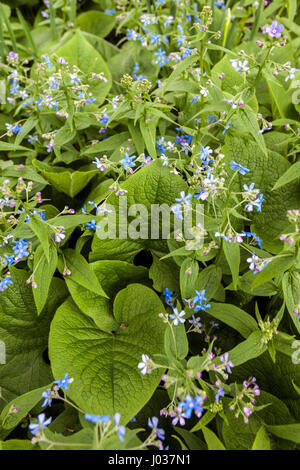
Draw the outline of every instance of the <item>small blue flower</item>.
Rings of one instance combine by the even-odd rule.
[[[163,290],[163,294],[165,297],[165,302],[169,305],[171,305],[171,302],[173,302],[173,297],[172,299],[173,292],[171,291],[167,288],[165,288],[164,292]]]
[[[42,56],[44,60],[47,64],[49,69],[50,69],[54,66],[53,65],[50,60],[49,57],[48,57],[44,55],[45,56]]]
[[[46,389],[48,390],[42,393],[42,397],[45,399],[42,405],[40,406],[44,407],[48,405],[51,406],[52,400],[52,394],[51,389]]]
[[[126,172],[129,167],[132,168],[136,166],[136,164],[132,161],[137,158],[136,157],[135,155],[134,155],[130,157],[129,156],[127,152],[125,152],[124,155],[124,159],[120,160],[119,164],[120,163],[123,167]]]
[[[2,292],[8,288],[8,287],[10,287],[8,286],[13,284],[12,277],[10,276],[8,276],[4,278],[0,281],[0,292]]]
[[[96,224],[96,220],[92,220],[91,222],[85,223],[85,226],[88,231],[88,229],[95,230],[100,227]]]
[[[223,356],[220,357],[221,362],[224,364],[225,368],[225,369],[229,374],[232,373],[231,368],[232,367],[234,367],[234,364],[229,360],[229,356],[227,351]]]
[[[122,425],[120,425],[120,414],[118,413],[116,413],[113,418],[115,424],[117,428],[117,434],[121,442],[122,441],[123,443],[124,439],[125,431],[126,431],[124,426]]]
[[[174,199],[180,204],[191,204],[191,200],[192,196],[190,193],[186,195],[184,191],[181,191],[180,196],[182,197]]]
[[[36,424],[29,424],[29,428],[32,434],[35,435],[39,434],[41,432],[51,423],[52,419],[51,417],[46,420],[45,422],[45,414],[43,413],[38,415],[38,423]]]
[[[215,399],[216,397],[216,403],[220,403],[219,402],[220,397],[224,397],[225,395],[224,391],[224,387],[222,386],[220,386],[218,390]]]
[[[230,163],[231,163],[231,169],[234,170],[238,170],[238,171],[241,175],[245,175],[248,172],[250,172],[250,169],[248,169],[245,167],[232,160]]]
[[[100,416],[99,415],[85,414],[85,419],[94,423],[95,424],[97,424],[99,422],[106,423],[110,421],[110,416],[106,415]]]
[[[159,48],[157,52],[154,53],[154,54],[157,58],[157,60],[153,62],[161,66],[165,65],[164,64],[169,62],[169,58],[164,56],[167,55],[165,54],[167,53],[160,48]]]
[[[173,314],[170,314],[169,316],[173,321],[173,325],[176,326],[180,323],[184,323],[185,321],[184,317],[186,313],[184,312],[186,311],[182,311],[179,313],[177,308],[173,308]]]
[[[158,418],[156,417],[152,417],[152,419],[148,418],[148,426],[154,431],[157,438],[163,440],[165,439],[165,431],[162,429],[157,427],[158,425]]]
[[[57,384],[57,388],[58,390],[61,389],[68,390],[68,384],[73,382],[73,378],[68,379],[69,374],[67,372],[64,377],[61,379],[53,382],[56,384]]]

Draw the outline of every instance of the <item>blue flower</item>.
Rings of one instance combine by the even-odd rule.
[[[169,58],[164,56],[167,55],[165,54],[167,53],[160,48],[157,50],[159,51],[154,53],[154,54],[157,58],[157,60],[153,62],[161,66],[165,65],[164,64],[169,62]]]
[[[29,428],[32,434],[35,435],[36,435],[41,432],[51,423],[52,419],[51,417],[46,420],[45,422],[45,414],[43,413],[38,415],[38,423],[36,424],[29,424]]]
[[[116,413],[113,418],[115,424],[117,428],[117,434],[121,442],[122,441],[123,443],[124,439],[125,431],[126,431],[124,426],[122,425],[120,425],[120,414],[118,413]]]
[[[214,160],[212,158],[211,160],[210,154],[212,153],[212,149],[208,146],[204,147],[202,145],[201,150],[200,157],[204,163],[208,164]]]
[[[209,125],[217,121],[217,117],[213,115],[209,115],[208,117],[208,121]]]
[[[87,229],[95,230],[100,227],[97,225],[96,224],[96,220],[92,220],[91,222],[85,223],[86,230]]]
[[[220,386],[218,390],[215,399],[216,397],[216,403],[220,403],[219,402],[220,397],[224,397],[225,395],[224,391],[224,387],[222,386]]]
[[[124,155],[124,159],[120,160],[119,164],[120,163],[124,168],[126,172],[129,167],[132,168],[136,166],[136,164],[132,161],[137,157],[134,155],[130,157],[129,156],[127,152],[125,152]]]
[[[12,285],[13,284],[12,277],[10,276],[8,276],[4,278],[0,281],[0,292],[2,292],[10,286],[8,285]]]
[[[4,254],[3,256],[5,259],[8,267],[9,266],[10,266],[16,262],[14,256],[10,256],[6,254]]]
[[[68,378],[69,373],[66,373],[62,380],[61,379],[53,382],[56,384],[57,384],[57,388],[58,390],[61,389],[68,390],[68,384],[73,382],[73,378],[69,379]]]
[[[157,427],[158,425],[158,418],[156,417],[152,417],[152,421],[149,417],[148,420],[148,426],[154,431],[157,438],[163,440],[165,439],[165,431],[162,429]]]
[[[110,421],[110,416],[106,415],[100,416],[99,415],[85,414],[85,419],[94,423],[95,424],[99,422],[106,423]]]
[[[104,12],[105,14],[110,15],[114,15],[115,14],[115,10],[114,9],[108,10],[110,9],[106,9]]]
[[[48,390],[42,393],[42,397],[45,399],[42,405],[40,406],[44,407],[48,405],[51,406],[52,400],[52,394],[51,389],[46,389]]]
[[[182,311],[179,313],[177,308],[173,308],[173,314],[170,314],[169,316],[173,321],[173,325],[176,326],[180,323],[184,323],[185,321],[185,319],[183,318],[185,315],[185,311]]]
[[[165,288],[164,292],[163,293],[164,297],[165,295],[165,302],[169,305],[171,305],[171,302],[173,302],[173,298],[172,297],[173,293],[171,290],[170,292],[168,288]]]
[[[222,132],[223,136],[229,128],[231,123],[231,121],[228,121],[228,122],[225,126],[223,131]]]
[[[238,170],[238,171],[241,175],[245,175],[248,172],[250,172],[250,169],[248,169],[245,167],[232,160],[230,163],[231,163],[231,169],[234,170]]]
[[[44,60],[47,64],[49,69],[51,69],[53,65],[50,60],[49,57],[48,57],[44,55],[45,56],[42,56]]]
[[[178,408],[182,410],[183,412],[183,416],[188,419],[190,419],[192,415],[192,414],[194,410],[196,415],[200,414],[204,411],[201,405],[203,404],[203,398],[199,396],[194,397],[193,399],[189,394],[187,395],[186,395],[185,399],[178,404]]]
[[[180,196],[182,197],[174,199],[181,204],[191,204],[191,200],[192,196],[190,193],[186,195],[184,191],[181,191]]]
[[[193,313],[191,320],[190,318],[189,323],[193,326],[197,328],[201,328],[202,324],[200,322],[200,317],[197,317],[197,319]]]
[[[138,35],[133,29],[127,29],[126,39],[127,38],[129,40],[133,40],[135,41],[137,39]]]
[[[15,256],[16,261],[18,261],[23,258],[28,256],[29,254],[29,252],[27,250],[29,246],[27,242],[28,242],[28,239],[21,239],[17,241],[13,241],[12,243],[15,244],[15,248],[14,246],[13,249]]]
[[[195,293],[196,295],[193,300],[193,303],[199,303],[197,302],[202,303],[204,301],[206,301],[205,295],[205,291],[204,289],[200,292],[197,290],[195,290]]]

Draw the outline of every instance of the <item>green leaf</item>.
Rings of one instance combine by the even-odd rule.
[[[47,260],[49,263],[49,230],[48,226],[43,220],[39,214],[34,214],[30,216],[30,218],[29,223],[28,221],[29,226],[38,238],[41,244],[43,250],[45,254]]]
[[[153,262],[149,270],[149,278],[153,280],[153,288],[161,293],[167,287],[172,291],[179,291],[179,272],[177,266],[172,259],[160,260],[157,256],[153,256]]]
[[[282,439],[289,440],[298,444],[300,444],[300,423],[295,423],[297,424],[289,424],[274,426],[266,426],[266,429],[273,434],[278,437]]]
[[[239,344],[229,352],[229,359],[233,362],[234,366],[240,365],[263,354],[267,349],[267,345],[261,342],[262,336],[261,331],[255,331],[249,335],[246,340]]]
[[[273,190],[275,190],[287,184],[296,179],[300,178],[300,161],[298,161],[289,168],[288,169],[278,180],[272,189]]]
[[[186,258],[182,264],[180,270],[180,286],[181,294],[182,298],[186,298],[187,299],[191,298],[194,294],[197,287],[196,282],[198,277],[199,269],[199,264],[197,261],[190,258]]]
[[[262,206],[262,212],[254,212],[251,216],[253,225],[250,229],[263,239],[263,247],[268,250],[268,245],[274,247],[274,238],[283,233],[284,229],[288,226],[288,221],[286,215],[286,211],[292,207],[296,209],[299,205],[299,186],[294,183],[290,183],[282,188],[272,191],[274,185],[278,179],[290,166],[286,158],[274,152],[270,152],[267,159],[256,143],[251,141],[245,137],[233,137],[228,134],[226,137],[226,145],[222,148],[228,168],[232,159],[251,170],[245,176],[238,175],[231,188],[234,191],[243,191],[243,184],[249,185],[254,182],[255,188],[259,188],[264,198]],[[282,242],[278,239],[276,245],[281,250],[282,246]],[[247,215],[249,218],[249,211]]]
[[[59,306],[66,296],[66,290],[64,282],[59,279],[53,279],[49,292],[48,300],[40,316],[38,316],[33,297],[31,287],[25,284],[29,273],[12,267],[10,268],[13,284],[8,289],[1,293],[0,302],[0,337],[6,346],[6,364],[0,366],[0,379],[3,397],[9,401],[16,397],[36,388],[49,384],[52,380],[52,375],[49,367],[44,360],[43,355],[47,348],[50,323],[53,317],[53,313]]]
[[[271,450],[270,439],[267,432],[266,431],[265,426],[261,426],[256,435],[254,442],[252,446],[252,450]]]
[[[5,406],[2,411],[0,417],[0,425],[5,429],[11,429],[15,428],[30,411],[32,409],[42,400],[42,394],[47,388],[51,388],[52,384],[42,387],[38,389],[33,390],[14,399]],[[11,412],[11,408],[12,404],[18,411],[16,412]]]
[[[151,397],[161,379],[162,370],[157,370],[143,376],[137,366],[141,359],[142,354],[146,354],[155,360],[155,354],[163,354],[165,325],[157,315],[164,310],[163,305],[155,293],[148,288],[138,284],[132,284],[119,292],[114,302],[114,315],[117,322],[122,326],[114,334],[101,331],[92,320],[80,312],[72,300],[68,299],[57,311],[51,326],[49,351],[52,369],[56,378],[62,377],[67,369],[74,381],[69,387],[68,395],[87,413],[112,415],[118,411],[124,424],[137,413]]]
[[[255,296],[271,296],[275,295],[278,291],[278,289],[276,285],[273,281],[269,281],[260,286],[253,289],[252,287],[253,279],[253,272],[249,270],[239,277],[238,284],[239,288],[250,295]],[[225,289],[231,290],[235,290],[232,283]]]
[[[283,255],[270,261],[264,269],[260,272],[254,276],[254,279],[252,284],[252,288],[258,287],[276,277],[280,274],[286,271],[294,264],[295,260],[294,256],[290,255]]]
[[[157,155],[156,146],[156,131],[157,119],[152,118],[150,122],[145,122],[144,118],[140,119],[140,130],[145,143],[147,149],[150,155],[153,159],[156,159]]]
[[[86,155],[94,154],[98,154],[100,152],[112,151],[119,147],[121,147],[124,142],[130,138],[130,134],[126,131],[127,132],[122,132],[107,138],[100,142],[92,146],[90,146],[82,152]]]
[[[173,358],[180,360],[184,359],[188,355],[189,348],[187,336],[184,324],[180,323],[176,326],[172,325],[172,326],[168,325],[165,332],[165,352],[168,357]]]
[[[27,450],[34,450],[35,446],[35,445],[31,443],[32,442],[28,440],[14,439],[9,439],[4,442],[0,441],[0,450],[8,450],[6,451],[13,450],[22,450],[20,451]]]
[[[34,150],[29,148],[23,147],[23,146],[12,143],[4,142],[5,141],[0,141],[0,151],[17,151],[17,150],[29,152],[34,152]]]
[[[208,447],[208,450],[226,450],[226,449],[223,444],[219,439],[214,432],[209,429],[210,428],[203,427],[202,430],[204,437]]]
[[[299,307],[300,301],[300,280],[298,272],[289,273],[291,272],[287,272],[283,274],[282,285],[284,297],[284,300],[289,313],[292,320],[299,333],[300,333],[300,321],[298,318],[298,316],[293,313]]]
[[[198,422],[191,430],[193,432],[195,432],[201,429],[205,426],[216,417],[215,413],[213,413],[207,410],[203,416],[202,416]]]
[[[249,337],[254,331],[258,330],[258,326],[256,320],[251,316],[236,306],[224,303],[212,303],[210,308],[207,311],[208,314],[228,325],[233,328],[237,331],[245,338]]]
[[[59,57],[63,57],[68,62],[70,66],[76,65],[82,72],[87,74],[98,73],[96,74],[103,72],[107,82],[97,80],[93,81],[98,83],[92,84],[89,90],[97,100],[97,104],[101,104],[107,95],[111,87],[112,81],[110,72],[107,66],[101,56],[94,47],[90,45],[90,44],[80,32],[77,32],[70,41],[54,52]]]
[[[207,450],[207,446],[205,444],[201,439],[191,432],[185,429],[177,427],[174,427],[175,431],[182,437],[187,445],[189,450]]]
[[[46,259],[43,250],[42,245],[38,247],[34,255],[34,261],[33,265],[34,273],[34,281],[38,287],[33,289],[33,295],[38,315],[42,311],[47,299],[52,278],[56,269],[58,257],[56,248],[51,244],[49,248],[49,260]]]
[[[114,27],[116,21],[114,16],[103,14],[105,13],[94,10],[90,10],[81,14],[77,17],[77,24],[80,29],[87,32],[92,34],[97,35],[103,38],[107,36],[111,31]]]
[[[48,223],[56,227],[60,227],[62,226],[67,230],[74,228],[81,224],[85,224],[85,223],[89,222],[95,218],[95,216],[91,215],[65,215],[63,216],[55,217],[48,220]]]
[[[70,279],[94,293],[102,296],[107,298],[107,296],[99,282],[95,274],[90,267],[88,263],[82,255],[74,250],[68,248],[63,251],[63,256],[59,258],[58,268],[61,273],[65,271],[65,265],[71,272]]]
[[[56,189],[60,192],[64,193],[71,197],[75,197],[89,182],[97,173],[98,175],[98,170],[79,170],[75,171],[64,169],[60,167],[52,167],[36,160],[34,160],[33,163],[38,169],[42,174],[47,181]]]
[[[232,274],[233,285],[236,290],[237,288],[238,278],[239,274],[240,258],[240,247],[238,243],[236,243],[224,241],[222,246],[223,246],[224,253]]]
[[[158,159],[150,164],[143,167],[139,172],[132,175],[120,186],[127,191],[126,198],[127,214],[129,208],[137,204],[143,204],[148,212],[148,233],[150,236],[150,228],[158,228],[161,224],[151,220],[151,210],[154,205],[164,205],[170,208],[182,190],[187,190],[187,186],[180,176],[171,174],[169,168],[163,166],[161,160]],[[135,255],[144,248],[149,248],[154,249],[158,246],[161,253],[162,242],[158,239],[161,237],[161,229],[158,234],[154,236],[152,235],[148,238],[135,239],[131,238],[125,239],[101,239],[97,236],[94,237],[92,245],[92,252],[89,260],[94,261],[101,259],[116,259],[131,261]],[[107,198],[107,202],[115,207],[117,227],[128,228],[129,223],[123,216],[120,221],[119,212],[120,197],[112,194]],[[172,230],[173,219],[171,213],[170,222],[170,229]],[[163,252],[167,251],[165,242]]]
[[[130,283],[138,282],[142,283],[148,279],[148,270],[141,266],[135,266],[123,261],[115,260],[99,261],[89,264],[89,268],[94,272],[100,284],[106,293],[113,299],[120,290],[124,288]],[[115,331],[117,323],[113,317],[112,306],[112,302],[101,295],[94,293],[77,283],[67,278],[66,283],[73,299],[82,312],[91,317],[99,328],[104,331]]]

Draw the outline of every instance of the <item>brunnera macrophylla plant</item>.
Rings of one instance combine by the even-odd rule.
[[[298,448],[300,443],[300,358],[300,279],[299,114],[300,110],[299,1],[195,1],[163,0],[43,1],[0,2],[0,433],[0,449],[84,450],[191,449],[269,450]]]

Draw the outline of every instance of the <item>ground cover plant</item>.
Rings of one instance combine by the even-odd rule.
[[[288,450],[300,448],[300,199],[299,195],[300,29],[299,3],[295,0],[254,1],[106,0],[1,0],[0,11],[0,450],[108,450],[156,449],[161,450]]]

